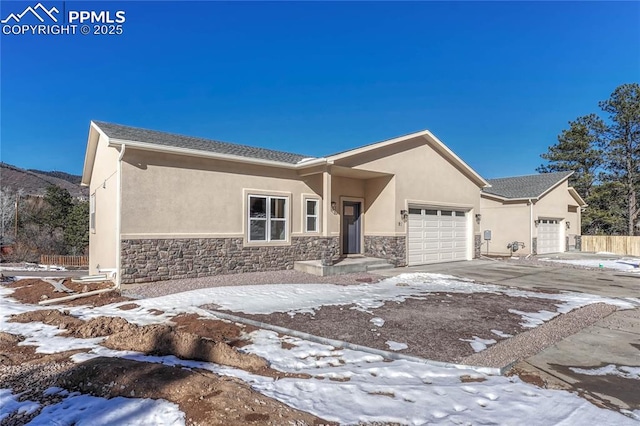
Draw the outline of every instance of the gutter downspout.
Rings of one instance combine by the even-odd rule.
[[[529,241],[530,255],[532,256],[534,255],[533,250],[533,229],[534,225],[533,220],[533,202],[531,198],[527,201],[529,202],[530,210],[530,236]]]
[[[116,289],[119,291],[121,287],[121,209],[122,195],[121,186],[122,162],[126,149],[126,145],[122,144],[118,159],[117,165],[116,206],[116,284]]]

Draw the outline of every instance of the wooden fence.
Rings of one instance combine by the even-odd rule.
[[[581,236],[581,251],[586,252],[605,252],[614,253],[619,255],[640,256],[640,236]]]
[[[52,255],[40,255],[40,264],[47,265],[67,266],[80,267],[84,267],[88,266],[89,262],[89,256],[74,256]]]

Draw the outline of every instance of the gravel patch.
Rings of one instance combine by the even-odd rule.
[[[354,285],[366,282],[376,282],[383,277],[367,273],[358,273],[321,277],[294,270],[283,270],[281,271],[272,271],[210,276],[197,278],[163,281],[144,284],[128,285],[122,285],[122,296],[134,298],[152,298],[192,290],[214,287],[271,284],[321,284]]]
[[[57,403],[61,401],[63,397],[57,394],[44,395],[44,391],[55,385],[60,376],[73,369],[77,365],[73,362],[69,361],[60,361],[56,362],[52,362],[32,364],[12,365],[0,365],[0,387],[5,388],[12,389],[12,393],[19,395],[19,401],[26,401],[28,400],[40,403],[41,407],[31,413],[27,413],[20,411],[12,412],[0,422],[4,426],[18,426],[25,425],[40,413],[41,409],[45,406]]]
[[[469,342],[460,339],[472,339],[476,336],[483,339],[505,340],[490,330],[495,329],[514,335],[529,330],[522,326],[523,319],[520,315],[509,312],[509,308],[529,312],[547,311],[555,313],[557,300],[539,298],[510,297],[503,294],[479,293],[464,294],[454,293],[431,293],[415,298],[408,298],[402,302],[388,302],[367,312],[357,310],[355,305],[321,306],[312,313],[297,313],[277,312],[269,314],[251,314],[223,311],[230,314],[322,337],[382,350],[390,350],[389,340],[407,346],[396,349],[399,353],[444,362],[459,362],[475,352]],[[384,324],[378,327],[370,321],[374,318],[384,319]],[[208,310],[213,307],[204,305]]]
[[[615,306],[602,303],[595,303],[572,311],[562,315],[531,330],[519,334],[509,339],[503,341],[482,351],[462,359],[462,364],[500,368],[506,366],[515,361],[525,359],[532,356],[589,326],[594,324],[617,310]]]

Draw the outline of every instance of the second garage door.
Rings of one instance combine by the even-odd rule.
[[[408,251],[408,265],[415,265],[460,260],[466,260],[468,255],[467,212],[461,210],[414,207],[409,207]]]
[[[537,254],[540,254],[561,252],[561,244],[560,221],[556,219],[541,219],[538,225]]]

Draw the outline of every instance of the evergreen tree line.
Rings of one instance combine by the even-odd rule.
[[[89,202],[85,200],[74,199],[67,190],[56,186],[49,186],[46,190],[44,197],[30,196],[26,195],[21,191],[12,192],[6,189],[0,190],[0,211],[2,239],[4,244],[10,244],[14,251],[5,257],[15,261],[38,261],[40,254],[82,255],[87,252],[89,241]]]
[[[574,171],[569,182],[585,200],[588,205],[582,216],[582,233],[588,235],[640,235],[639,223],[640,209],[640,85],[636,83],[622,84],[614,90],[609,99],[599,102],[600,114],[592,113],[568,122],[569,126],[559,134],[557,143],[549,147],[547,152],[540,155],[547,162],[538,168],[538,172]]]

